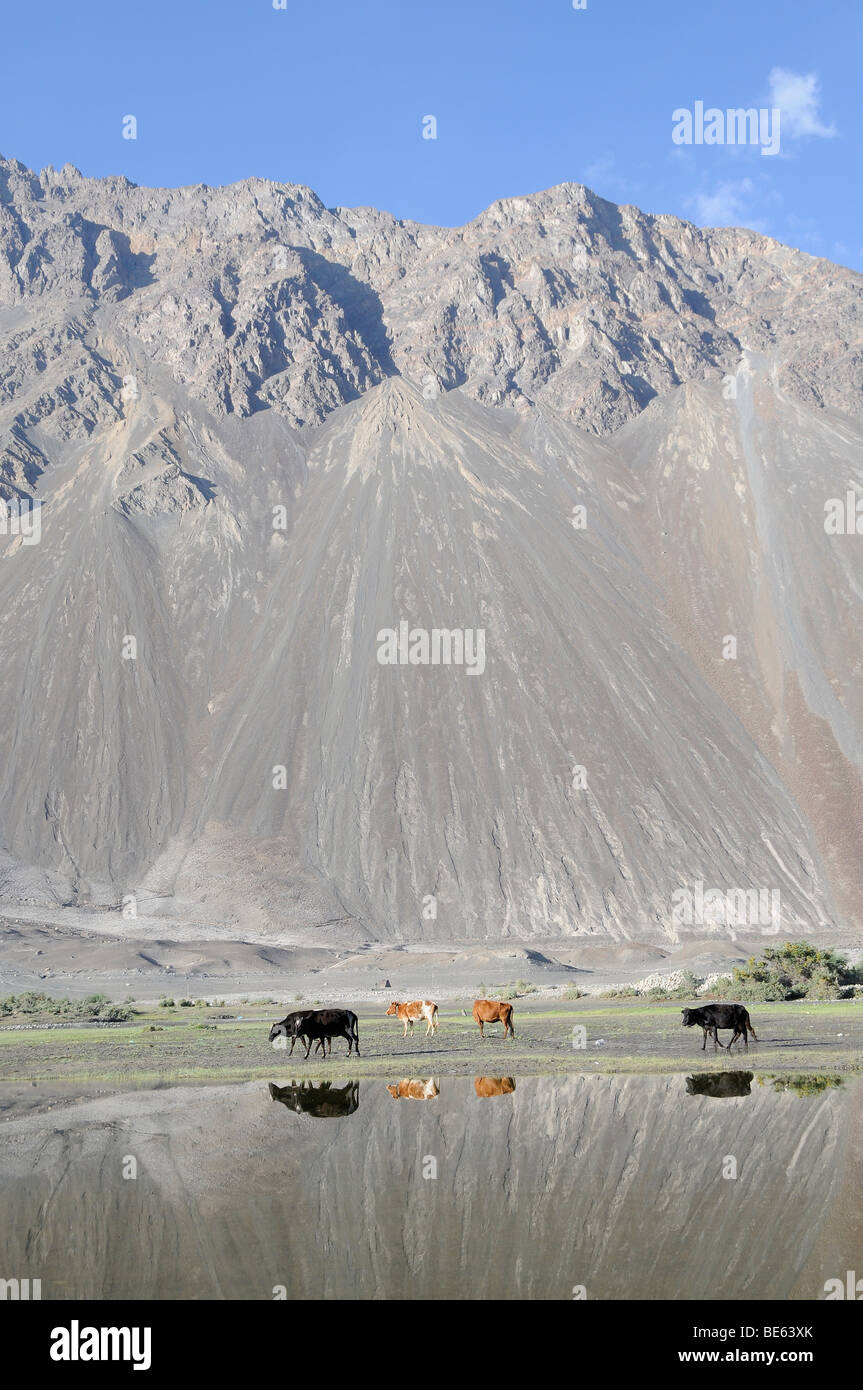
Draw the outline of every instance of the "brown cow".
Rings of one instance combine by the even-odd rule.
[[[491,1098],[513,1093],[515,1089],[515,1080],[511,1077],[492,1077],[480,1076],[475,1078],[475,1091],[478,1098]]]
[[[405,1079],[394,1085],[388,1085],[387,1089],[391,1096],[396,1099],[407,1098],[423,1100],[436,1098],[439,1094],[439,1086],[433,1077],[426,1080],[418,1079]]]
[[[473,1009],[473,1019],[479,1025],[481,1037],[484,1037],[483,1027],[485,1023],[491,1023],[499,1021],[504,1024],[504,1040],[508,1031],[511,1038],[515,1038],[512,1022],[513,1009],[510,1003],[503,1001],[495,1001],[484,999],[479,999],[474,1002]]]
[[[408,1026],[412,1035],[415,1021],[423,1019],[427,1022],[426,1038],[438,1028],[438,1006],[433,1001],[425,1000],[423,1001],[413,1001],[408,1003],[392,1002],[386,1011],[386,1016],[397,1016],[404,1024],[403,1038],[407,1036]]]

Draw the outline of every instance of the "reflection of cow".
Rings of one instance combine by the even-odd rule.
[[[747,1029],[754,1040],[758,1041],[747,1011],[743,1005],[736,1003],[729,1004],[712,1004],[694,1008],[682,1009],[683,1026],[688,1027],[697,1025],[703,1028],[703,1051],[706,1047],[707,1034],[712,1034],[714,1042],[714,1051],[723,1046],[718,1039],[718,1029],[733,1029],[733,1035],[726,1048],[730,1050],[736,1040],[742,1036],[747,1050],[748,1046]]]
[[[391,1096],[396,1099],[407,1098],[422,1100],[437,1098],[439,1094],[439,1085],[433,1077],[428,1079],[405,1079],[394,1085],[388,1085],[387,1089]]]
[[[510,1003],[503,1001],[495,1001],[484,999],[479,999],[474,1002],[473,1009],[473,1019],[479,1025],[481,1037],[484,1037],[483,1027],[485,1023],[501,1022],[504,1026],[504,1040],[508,1031],[511,1038],[515,1038],[512,1022],[513,1009]]]
[[[438,1028],[438,1006],[432,1001],[424,1000],[407,1003],[392,1002],[386,1011],[386,1016],[396,1015],[404,1024],[404,1031],[403,1036],[407,1036],[408,1026],[412,1036],[414,1022],[424,1019],[427,1023],[426,1038]]]
[[[326,1043],[331,1054],[332,1038],[343,1037],[349,1042],[349,1056],[354,1046],[359,1057],[358,1022],[356,1014],[349,1010],[337,1009],[303,1010],[288,1016],[280,1023],[272,1026],[270,1033],[270,1041],[279,1036],[302,1037],[307,1043],[305,1059],[309,1056],[312,1041],[316,1041],[323,1052]]]
[[[344,1087],[334,1087],[329,1081],[316,1085],[308,1080],[282,1087],[269,1083],[269,1091],[272,1099],[281,1103],[298,1113],[303,1113],[318,1118],[338,1118],[351,1115],[357,1110],[359,1102],[359,1081],[349,1081]]]
[[[490,1098],[513,1093],[515,1089],[515,1080],[511,1077],[492,1077],[480,1076],[475,1078],[475,1091],[478,1098]]]
[[[695,1075],[686,1078],[686,1090],[688,1095],[698,1095],[716,1098],[736,1098],[750,1096],[753,1073],[746,1071],[734,1071],[725,1073]]]

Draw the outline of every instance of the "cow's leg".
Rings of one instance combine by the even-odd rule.
[[[307,1048],[305,1053],[304,1060],[308,1059],[311,1048],[312,1041],[314,1040],[311,1036],[307,1040]]]
[[[291,1046],[289,1056],[292,1055],[298,1034],[294,1034],[292,1038]]]
[[[484,1038],[483,1020],[478,1020],[481,1038]]]
[[[406,1038],[408,1029],[407,1019],[405,1019],[404,1024],[403,1039]]]
[[[703,1043],[702,1050],[706,1050],[706,1040],[708,1035],[708,1031],[707,1027],[703,1027]]]

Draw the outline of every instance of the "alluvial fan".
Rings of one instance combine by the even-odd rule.
[[[744,230],[710,231],[610,204],[574,184],[498,204],[463,229],[422,228],[371,210],[327,210],[308,189],[253,180],[225,189],[152,190],[0,161],[0,615],[0,698],[6,718],[0,778],[0,894],[5,903],[119,904],[128,894],[160,915],[237,922],[269,932],[412,941],[587,934],[670,941],[689,928],[734,933],[727,913],[702,906],[712,893],[771,904],[764,929],[860,927],[863,697],[860,684],[863,485],[861,277]]]

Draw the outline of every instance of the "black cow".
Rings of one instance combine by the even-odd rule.
[[[703,1051],[706,1047],[707,1034],[713,1034],[714,1048],[726,1046],[729,1051],[736,1040],[742,1036],[747,1050],[748,1046],[747,1029],[754,1040],[758,1041],[746,1009],[742,1004],[725,1004],[717,1003],[694,1008],[682,1009],[684,1027],[699,1025],[703,1028]],[[729,1044],[724,1045],[719,1042],[717,1029],[733,1029],[733,1035]]]
[[[748,1071],[734,1071],[722,1073],[694,1075],[686,1078],[686,1091],[688,1095],[708,1096],[714,1098],[738,1098],[750,1095],[753,1073]]]
[[[291,1036],[291,1047],[288,1055],[292,1054],[298,1036],[304,1036],[301,1023],[316,1011],[312,1009],[307,1009],[290,1013],[282,1022],[273,1024],[269,1034],[270,1043],[274,1042],[281,1037]],[[319,1042],[319,1046],[323,1049],[323,1044]]]
[[[359,1057],[358,1020],[356,1014],[349,1010],[337,1009],[307,1010],[289,1016],[271,1029],[270,1038],[290,1034],[294,1040],[300,1035],[307,1043],[304,1059],[308,1058],[313,1040],[324,1051],[327,1045],[331,1054],[332,1038],[343,1037],[349,1042],[349,1057],[354,1046]]]
[[[334,1087],[326,1081],[318,1085],[305,1081],[298,1084],[294,1083],[286,1087],[279,1087],[270,1082],[269,1092],[272,1099],[281,1103],[298,1113],[304,1113],[317,1118],[339,1118],[349,1116],[357,1110],[359,1102],[359,1081],[348,1082],[344,1087]]]

